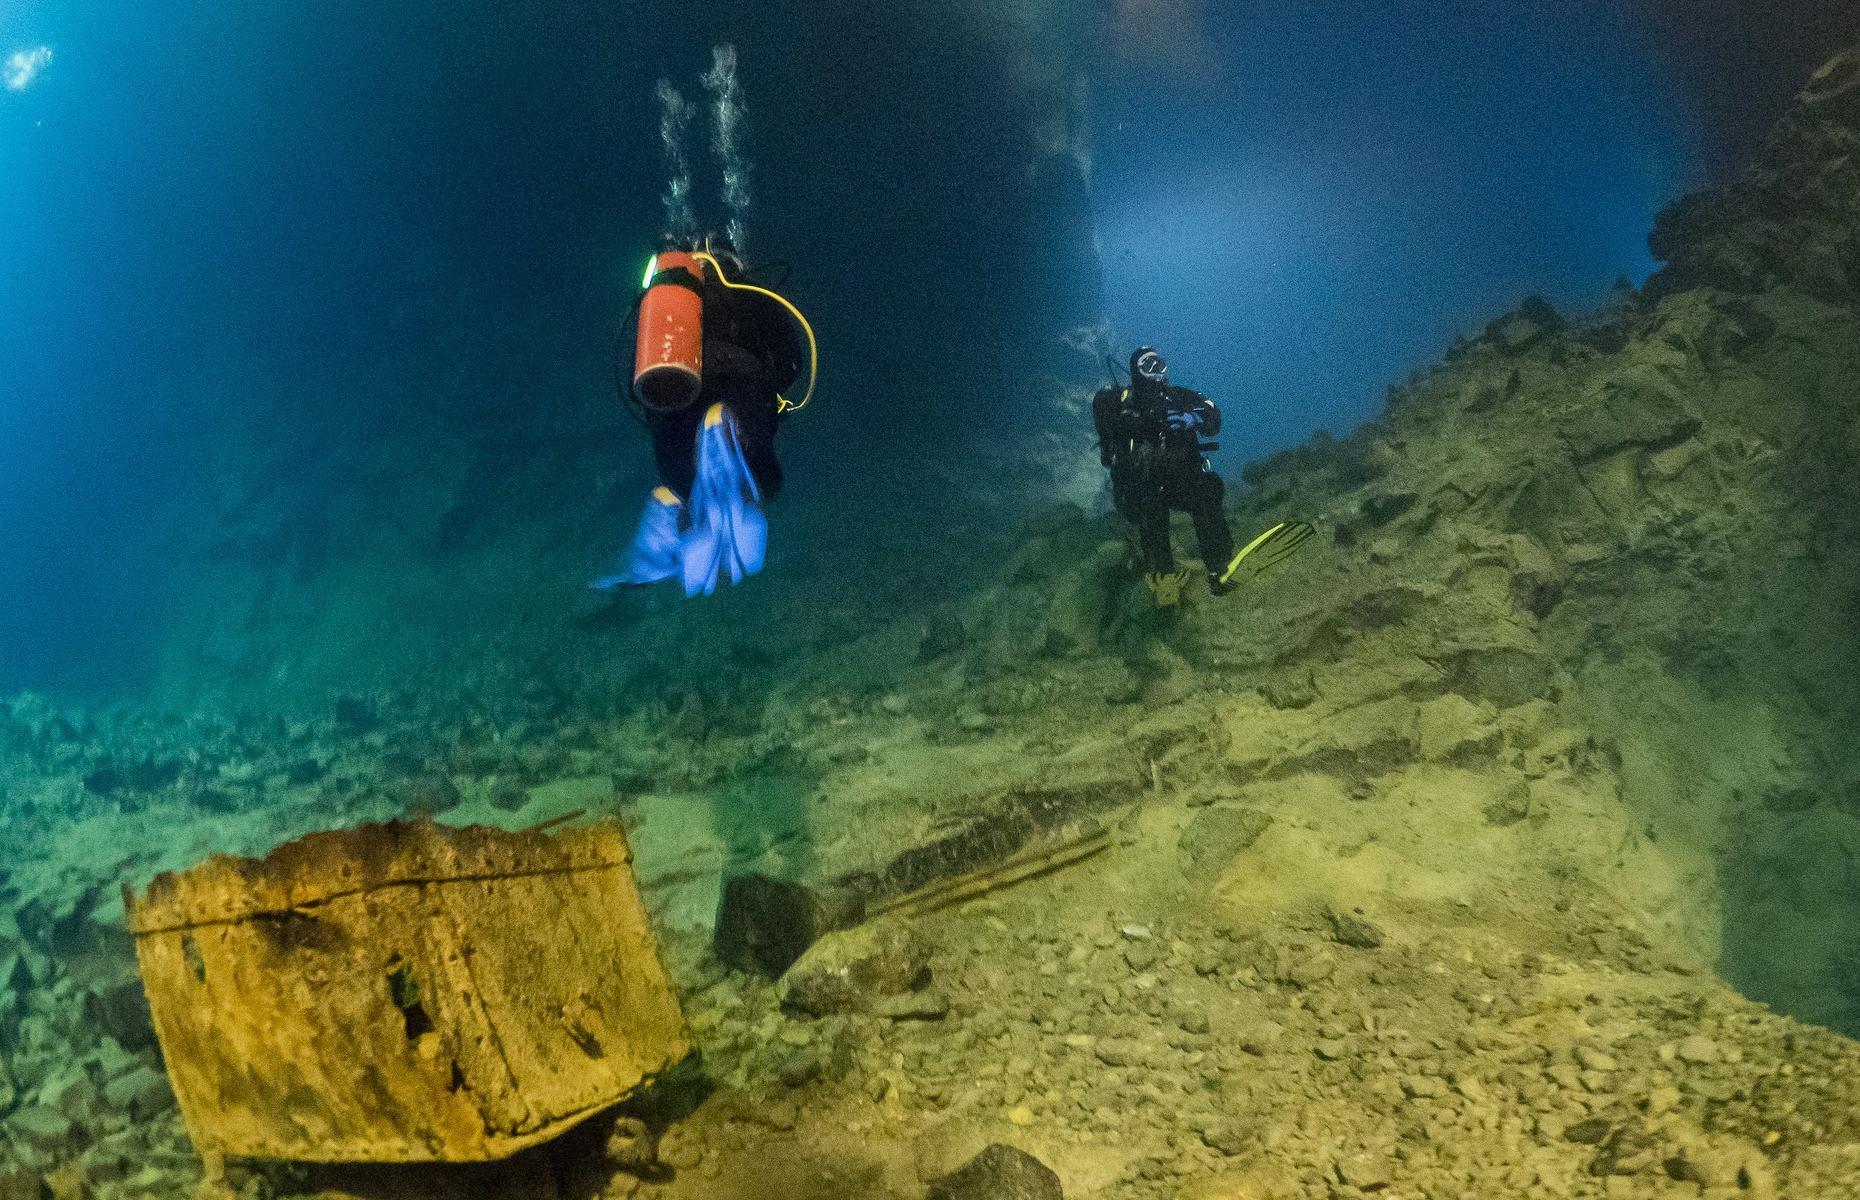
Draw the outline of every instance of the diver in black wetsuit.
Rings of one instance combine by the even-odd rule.
[[[661,484],[685,501],[690,498],[697,472],[698,435],[707,412],[720,403],[733,421],[737,439],[763,501],[772,500],[780,489],[783,474],[774,450],[775,433],[787,414],[780,395],[796,382],[804,367],[807,352],[795,322],[771,299],[756,293],[730,289],[713,272],[706,271],[702,290],[703,380],[695,402],[673,412],[646,410],[643,417],[652,438],[654,458]],[[712,239],[711,252],[733,282],[748,278],[748,268],[734,252]],[[631,396],[631,380],[619,380],[623,397]]]
[[[1130,357],[1130,387],[1099,389],[1091,404],[1103,464],[1110,472],[1115,509],[1135,526],[1145,571],[1144,580],[1159,608],[1177,605],[1188,572],[1176,570],[1169,525],[1172,511],[1186,511],[1193,521],[1210,590],[1218,596],[1232,589],[1222,578],[1235,554],[1235,543],[1223,513],[1224,484],[1205,457],[1216,446],[1201,439],[1218,435],[1222,416],[1214,404],[1194,390],[1168,385],[1166,363],[1154,348],[1141,347]]]
[[[700,275],[681,268],[648,279],[649,288],[667,276],[701,297],[701,373],[696,391],[678,394],[674,401],[647,405],[636,396],[624,333],[617,382],[623,399],[634,407],[650,434],[660,485],[653,490],[632,547],[619,573],[593,581],[594,589],[607,591],[681,577],[687,595],[713,592],[723,581],[738,582],[762,569],[768,534],[763,505],[781,489],[782,471],[774,449],[775,433],[787,414],[807,404],[785,400],[783,392],[796,383],[812,353],[811,335],[798,311],[770,290],[747,282],[747,266],[728,245],[708,236],[683,253]]]

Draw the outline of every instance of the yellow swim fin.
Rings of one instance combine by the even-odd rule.
[[[1284,561],[1301,548],[1316,534],[1315,527],[1305,522],[1280,522],[1254,538],[1229,562],[1218,578],[1222,586],[1232,583],[1243,565],[1249,565],[1256,575]]]
[[[1183,589],[1189,579],[1189,571],[1179,570],[1173,573],[1153,572],[1144,574],[1144,583],[1152,594],[1155,606],[1160,609],[1177,607],[1180,603]]]

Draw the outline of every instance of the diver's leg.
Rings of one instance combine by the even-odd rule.
[[[771,392],[746,390],[730,401],[729,406],[735,419],[738,439],[745,460],[765,503],[774,499],[783,482],[783,472],[775,452],[774,443],[779,423],[779,397]]]
[[[1146,572],[1168,574],[1176,570],[1170,533],[1170,509],[1160,496],[1151,493],[1133,497],[1131,518],[1136,530]]]
[[[647,425],[651,436],[653,452],[660,483],[683,500],[691,496],[697,470],[697,438],[703,407],[701,403],[694,403],[674,412],[647,414]]]
[[[1135,530],[1145,586],[1149,589],[1158,608],[1173,608],[1179,603],[1184,575],[1176,571],[1170,532],[1171,510],[1166,496],[1151,478],[1136,473],[1120,475],[1113,473],[1113,503]]]
[[[616,573],[593,580],[590,586],[599,591],[614,592],[624,587],[651,583],[680,574],[681,531],[685,521],[685,500],[691,493],[697,465],[697,412],[687,410],[674,413],[652,413],[647,418],[660,485],[653,489],[638,524],[631,547]]]
[[[1114,469],[1111,473],[1111,493],[1113,509],[1117,515],[1135,527],[1137,521],[1138,506],[1134,500],[1132,482],[1125,472]]]
[[[1201,556],[1211,586],[1217,593],[1227,589],[1219,580],[1235,553],[1235,542],[1224,512],[1225,484],[1219,475],[1204,465],[1193,480],[1187,481],[1186,507],[1194,524]]]

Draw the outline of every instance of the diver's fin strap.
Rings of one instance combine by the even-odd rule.
[[[1314,536],[1317,530],[1308,523],[1299,521],[1279,523],[1254,538],[1229,562],[1218,578],[1222,584],[1230,583],[1243,563],[1257,554],[1253,561],[1256,571],[1261,572],[1287,559]]]

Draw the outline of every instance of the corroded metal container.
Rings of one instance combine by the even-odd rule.
[[[465,1162],[494,1160],[546,1141],[625,1098],[690,1053],[689,1037],[635,884],[625,835],[611,823],[548,834],[445,827],[424,820],[310,835],[257,860],[218,856],[184,873],[159,876],[142,896],[125,891],[129,923],[160,1043],[187,1128],[202,1154],[325,1162]]]

